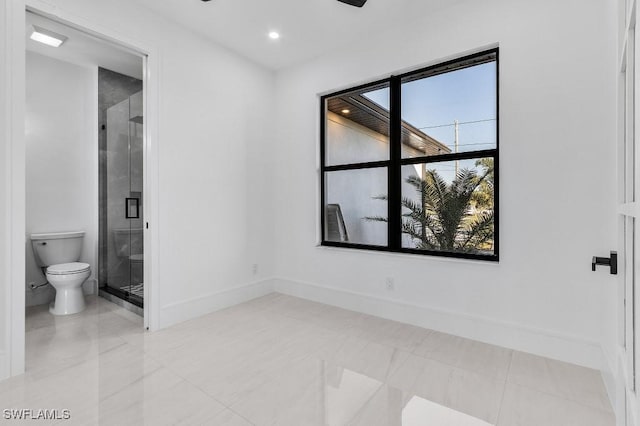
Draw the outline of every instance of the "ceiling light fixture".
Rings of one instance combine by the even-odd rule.
[[[54,47],[58,47],[64,43],[68,38],[65,36],[43,28],[33,25],[32,30],[30,37],[32,40]]]
[[[279,33],[275,31],[270,31],[268,35],[270,39],[271,39],[275,40],[280,38],[280,34]]]
[[[344,114],[349,114],[350,112],[350,110],[348,109],[343,109],[341,112]]]

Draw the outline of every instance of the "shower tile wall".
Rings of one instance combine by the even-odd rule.
[[[117,208],[108,195],[109,187],[114,187],[120,184],[116,181],[121,178],[128,178],[128,173],[107,173],[108,167],[118,163],[114,161],[114,146],[108,146],[107,135],[107,110],[111,109],[111,114],[117,114],[121,109],[123,114],[129,114],[128,98],[144,89],[141,80],[111,71],[103,68],[99,68],[98,78],[99,102],[99,174],[100,220],[99,227],[100,231],[99,246],[99,281],[101,285],[106,282],[118,280],[118,276],[108,277],[108,270],[114,271],[117,276],[118,265],[110,265],[109,261],[114,262],[118,257],[113,253],[109,254],[109,249],[114,250],[113,244],[114,238],[111,232],[118,227],[117,223],[108,223],[109,213]],[[133,155],[142,155],[142,144],[131,151]],[[124,212],[124,208],[118,212],[120,217]],[[142,191],[142,185],[140,180],[139,191]],[[119,104],[123,104],[116,108],[111,108]],[[131,189],[135,190],[135,182]],[[129,116],[123,122],[128,122]],[[132,272],[136,274],[135,267]]]

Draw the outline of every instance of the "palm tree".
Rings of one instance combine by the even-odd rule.
[[[494,230],[493,192],[493,161],[484,161],[477,163],[485,169],[481,175],[471,169],[461,169],[451,184],[447,184],[435,170],[427,170],[424,179],[413,175],[405,181],[413,186],[420,197],[421,202],[407,197],[402,198],[402,205],[407,211],[403,213],[402,232],[410,236],[418,249],[464,252],[478,252],[492,249]],[[367,217],[366,220],[388,222],[386,217]],[[479,202],[473,198],[485,200],[488,193],[492,202]],[[375,199],[387,200],[387,196],[380,196]]]

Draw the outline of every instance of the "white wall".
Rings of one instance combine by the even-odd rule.
[[[92,274],[84,285],[86,294],[94,291],[97,268],[98,173],[97,166],[97,69],[75,65],[31,52],[26,53],[26,115],[25,119],[26,167],[26,233],[60,232],[80,230],[85,232],[81,261],[91,264]],[[50,285],[36,290],[29,288],[30,283],[41,284],[47,281],[35,261],[30,240],[27,237],[26,258],[26,306],[48,303],[56,293]]]
[[[153,27],[162,45],[163,58],[161,82],[160,139],[160,284],[161,324],[166,325],[202,314],[220,305],[221,293],[272,276],[273,215],[269,195],[274,165],[270,160],[272,145],[273,74],[229,52],[178,29],[167,31],[164,27],[161,34]],[[257,274],[251,272],[254,264],[258,265]]]
[[[494,0],[483,2],[468,1],[429,16],[420,17],[389,31],[380,30],[360,42],[297,67],[280,72],[277,79],[277,158],[289,167],[278,169],[273,192],[276,201],[278,290],[585,365],[601,368],[601,296],[604,288],[613,287],[616,281],[602,270],[592,274],[589,261],[594,254],[605,255],[616,246],[615,203],[615,156],[613,138],[615,130],[615,79],[608,61],[615,49],[610,36],[616,32],[610,19],[609,2]],[[433,63],[498,44],[500,48],[500,264],[316,247],[319,237],[318,94],[331,92],[414,67]],[[391,293],[385,290],[385,277],[393,277],[397,289]]]

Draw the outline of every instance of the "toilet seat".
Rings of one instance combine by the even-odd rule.
[[[68,263],[55,265],[52,265],[47,268],[47,274],[54,275],[67,275],[78,274],[86,272],[90,270],[90,265],[86,263],[77,262]]]

